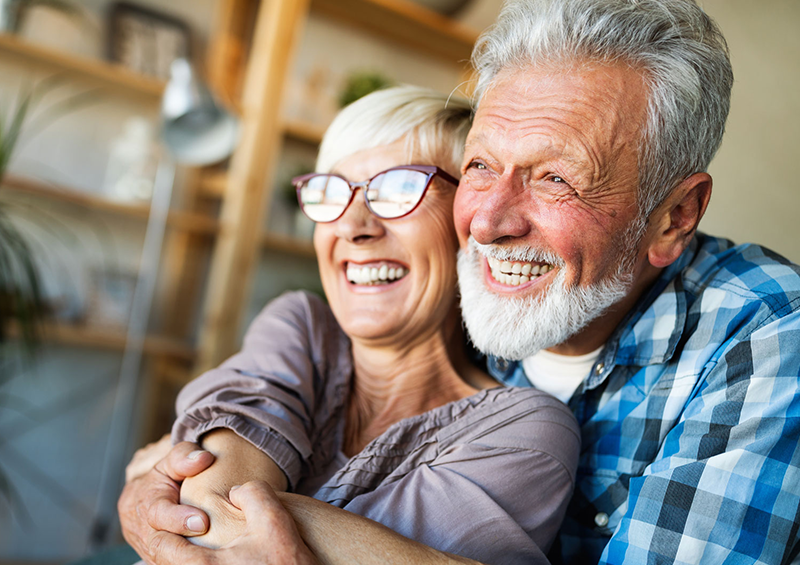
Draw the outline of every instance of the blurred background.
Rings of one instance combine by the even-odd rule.
[[[0,0],[0,563],[67,563],[96,548],[120,541],[114,509],[125,465],[134,450],[169,430],[175,394],[185,382],[237,350],[244,328],[267,301],[288,289],[321,290],[311,242],[312,227],[299,212],[289,178],[313,169],[316,149],[325,128],[342,104],[386,83],[415,83],[446,91],[469,92],[467,59],[478,33],[494,20],[502,0],[187,0],[119,2],[104,0]],[[800,261],[800,229],[794,215],[800,208],[798,141],[800,132],[800,4],[796,0],[706,0],[700,2],[721,25],[730,44],[736,80],[727,135],[711,170],[715,180],[712,202],[700,229],[735,240],[760,242],[796,262]],[[161,104],[173,59],[190,61],[195,78],[209,87],[222,113],[161,125]],[[220,148],[219,121],[231,117],[238,123],[235,143]],[[182,152],[176,155],[165,149],[164,137],[169,134]]]

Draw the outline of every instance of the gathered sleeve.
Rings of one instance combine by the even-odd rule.
[[[242,350],[218,367],[205,373],[185,386],[176,402],[177,418],[172,431],[173,441],[198,441],[204,433],[216,429],[230,429],[271,457],[287,476],[290,488],[294,488],[307,470],[308,462],[320,434],[328,433],[329,424],[336,419],[335,411],[343,405],[352,369],[349,341],[336,322],[329,308],[316,296],[301,292],[286,293],[272,302],[258,315],[247,331]]]

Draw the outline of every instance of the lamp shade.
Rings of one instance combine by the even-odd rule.
[[[237,119],[215,103],[210,93],[197,79],[190,63],[186,59],[178,58],[171,65],[171,77],[166,87],[162,101],[162,136],[165,144],[178,162],[189,165],[201,166],[216,163],[228,157],[234,150],[239,138],[239,125]]]

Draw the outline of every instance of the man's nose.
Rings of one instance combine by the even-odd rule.
[[[360,192],[366,188],[356,188],[352,200],[342,216],[335,221],[336,227],[336,236],[352,243],[363,243],[372,239],[383,236],[385,232],[382,220],[378,218],[370,212],[366,205],[364,197]]]
[[[534,204],[524,190],[514,178],[509,175],[498,178],[487,190],[477,191],[473,194],[474,202],[474,212],[470,224],[470,234],[481,244],[499,243],[505,238],[517,238],[526,236],[531,230],[531,225],[528,218]]]

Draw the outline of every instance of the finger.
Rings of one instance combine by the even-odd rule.
[[[210,453],[201,449],[197,444],[186,442],[182,442],[175,445],[165,457],[155,465],[155,469],[159,472],[165,475],[174,481],[181,482],[186,478],[196,475],[209,467],[214,460],[214,456]]]
[[[147,542],[147,556],[159,565],[184,565],[190,563],[194,565],[206,565],[214,562],[211,550],[192,544],[183,537],[165,532],[154,532]]]
[[[190,537],[204,534],[208,531],[209,523],[209,518],[203,511],[191,506],[178,504],[176,500],[166,497],[159,497],[152,500],[148,506],[146,512],[147,521],[152,529]]]
[[[254,528],[260,531],[271,530],[277,527],[289,527],[294,528],[294,522],[277,497],[272,489],[265,481],[251,481],[242,486],[232,488],[229,497],[234,506],[243,511],[249,531]]]
[[[126,483],[150,471],[155,465],[159,461],[168,455],[171,448],[171,439],[169,434],[165,434],[158,442],[152,443],[136,451],[131,461],[126,467]]]

